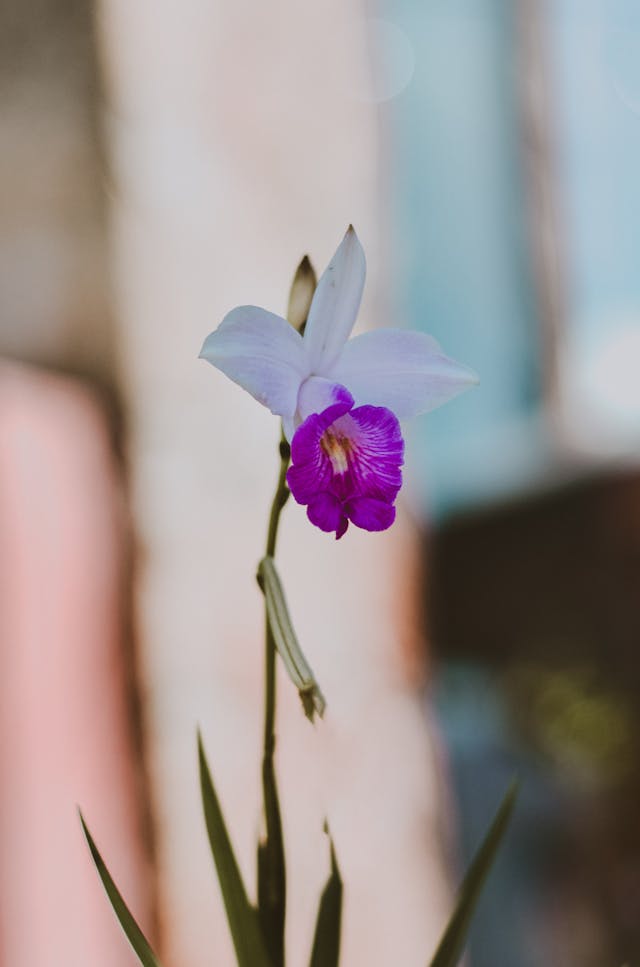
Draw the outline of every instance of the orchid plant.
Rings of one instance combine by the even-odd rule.
[[[265,552],[256,575],[265,600],[265,696],[262,775],[264,834],[258,844],[256,903],[251,902],[239,870],[200,737],[198,742],[202,800],[207,830],[239,967],[285,967],[286,870],[284,844],[274,759],[276,710],[276,655],[280,657],[300,695],[305,714],[312,722],[325,711],[325,699],[295,635],[275,561],[279,518],[290,494],[304,507],[311,524],[342,539],[350,524],[371,532],[387,530],[396,518],[395,502],[401,486],[404,445],[400,422],[433,409],[478,382],[473,370],[445,355],[432,337],[420,332],[384,328],[350,338],[364,290],[366,259],[356,232],[351,225],[318,283],[307,256],[300,263],[291,288],[287,319],[255,306],[235,307],[206,339],[199,355],[232,379],[281,420],[280,471],[269,519]],[[461,887],[457,903],[438,949],[430,962],[431,967],[455,967],[461,955],[471,914],[506,827],[515,801],[516,787],[511,785]],[[338,967],[343,885],[334,846],[330,839],[330,874],[320,901],[309,967]],[[160,963],[119,892],[82,817],[89,848],[110,901],[130,943],[144,967],[160,967]]]
[[[284,435],[291,444],[292,465],[287,474],[287,484],[296,501],[307,506],[308,519],[319,528],[342,538],[350,522],[371,532],[389,528],[395,519],[394,503],[401,486],[404,445],[399,421],[430,411],[479,381],[471,369],[445,356],[433,338],[421,332],[382,328],[350,339],[361,302],[366,272],[365,254],[354,229],[350,226],[313,293],[303,334],[292,327],[287,320],[255,306],[243,306],[232,310],[206,339],[200,354],[282,419]]]

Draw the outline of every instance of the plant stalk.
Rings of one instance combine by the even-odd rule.
[[[266,834],[264,841],[260,844],[258,854],[258,902],[260,919],[268,951],[275,967],[284,967],[284,935],[286,900],[286,877],[282,828],[274,765],[276,693],[276,648],[265,607],[265,690],[262,777]],[[270,513],[265,554],[270,557],[275,556],[280,515],[290,493],[286,483],[286,475],[290,458],[290,447],[283,435],[280,444],[280,469],[278,482]]]

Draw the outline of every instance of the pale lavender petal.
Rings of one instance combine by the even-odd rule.
[[[363,334],[349,341],[344,348],[337,363],[326,375],[349,388],[357,403],[368,403],[389,408],[400,419],[406,419],[434,409],[478,382],[478,377],[471,369],[444,355],[436,341],[424,333],[402,330],[381,329]]]
[[[292,418],[296,409],[299,390],[309,371],[301,337],[285,319],[258,307],[242,306],[231,311],[223,320],[219,327],[206,338],[200,356],[222,371],[275,414],[285,418]]]
[[[287,441],[291,443],[293,437],[296,429],[296,424],[294,416],[283,416],[282,421],[282,427],[284,435]]]
[[[341,412],[347,412],[354,404],[353,398],[347,389],[340,384],[322,377],[313,376],[306,379],[300,389],[298,398],[297,417],[300,423],[312,414],[323,412],[338,403],[342,406]],[[332,419],[336,418],[341,413],[332,409]]]
[[[310,377],[305,380],[300,388],[295,416],[283,418],[283,429],[286,439],[291,443],[297,427],[312,415],[323,414],[323,429],[339,416],[351,409],[354,403],[353,398],[346,388],[337,383],[325,379],[321,377]]]
[[[311,522],[325,532],[335,531],[337,539],[347,530],[348,521],[342,510],[341,502],[334,496],[326,491],[315,495],[309,502],[307,509],[307,516]]]
[[[369,531],[381,531],[390,527],[395,520],[396,514],[395,506],[380,500],[368,497],[356,497],[346,503],[343,510],[347,516],[356,526]]]
[[[366,265],[364,252],[354,229],[350,226],[344,238],[319,281],[310,308],[304,335],[304,342],[313,372],[318,375],[327,375],[327,371],[336,361],[354,325],[360,304],[366,275]]]

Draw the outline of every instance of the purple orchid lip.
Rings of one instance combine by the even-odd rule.
[[[295,432],[291,445],[292,465],[287,474],[287,482],[296,501],[307,506],[307,515],[310,521],[325,532],[335,532],[337,540],[343,536],[350,522],[367,531],[380,531],[389,528],[395,519],[394,501],[401,487],[404,444],[398,420],[388,408],[368,405],[353,408],[353,400],[345,398],[319,413],[310,415]]]

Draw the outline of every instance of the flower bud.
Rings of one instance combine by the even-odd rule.
[[[315,271],[307,255],[305,255],[297,269],[291,286],[286,317],[290,324],[298,331],[303,333],[312,299],[317,285],[317,279]]]

